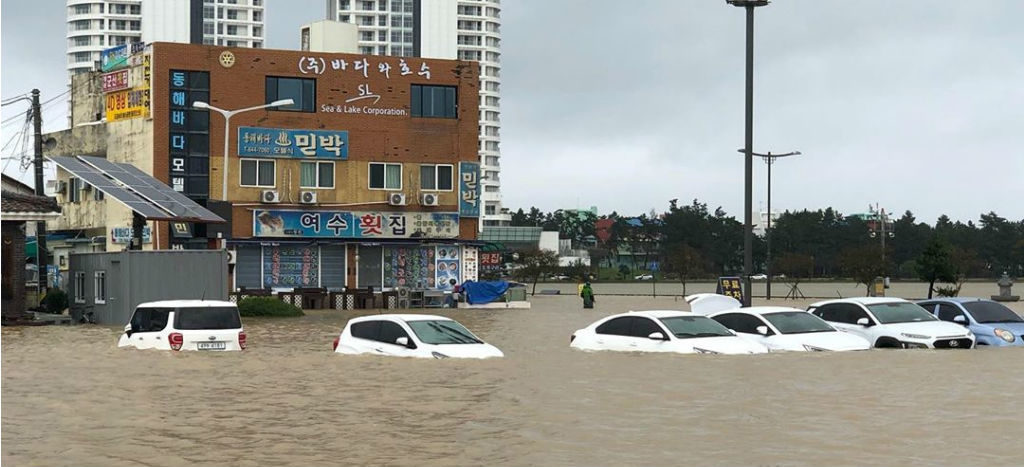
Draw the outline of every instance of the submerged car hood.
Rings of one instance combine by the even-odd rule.
[[[491,344],[483,343],[478,344],[452,344],[432,345],[427,348],[432,351],[450,358],[481,358],[504,357],[503,352]]]
[[[887,324],[880,325],[896,332],[924,335],[931,337],[945,337],[964,336],[969,332],[967,328],[958,324],[942,321],[924,321],[922,322],[914,322]]]
[[[843,332],[833,331],[831,332],[821,332],[797,334],[786,334],[777,336],[778,340],[787,344],[786,346],[797,350],[806,350],[801,346],[806,345],[826,350],[836,351],[855,350],[865,350],[871,348],[868,341],[858,336]]]
[[[696,350],[698,349],[723,354],[741,354],[766,353],[768,349],[758,343],[752,342],[737,336],[720,336],[718,337],[705,337],[685,339],[680,339],[679,342]]]
[[[1024,335],[1024,322],[1000,322],[998,323],[979,323],[972,326],[977,328],[980,330],[984,330],[991,334],[993,330],[997,328],[1007,330],[1016,335]]]

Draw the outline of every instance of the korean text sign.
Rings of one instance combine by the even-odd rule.
[[[479,164],[474,162],[460,162],[459,195],[459,214],[463,217],[480,217],[480,202]]]
[[[258,210],[253,211],[253,236],[258,237],[347,238],[370,239],[405,238],[457,238],[459,233],[459,215],[455,213],[415,212],[366,212],[344,211]]]
[[[716,293],[734,298],[743,303],[743,290],[741,281],[739,277],[719,277]]]
[[[106,118],[108,122],[148,116],[150,101],[150,91],[147,87],[113,92],[105,95],[105,104]]]
[[[343,160],[348,159],[348,131],[340,131],[247,127],[242,126],[238,131],[238,155],[243,156],[268,157],[306,157],[335,158]]]

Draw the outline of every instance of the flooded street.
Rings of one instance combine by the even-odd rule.
[[[12,466],[55,465],[110,466],[133,465],[838,465],[1021,465],[1024,430],[1016,402],[1024,385],[1024,349],[961,351],[884,351],[733,356],[701,356],[586,353],[569,349],[569,334],[601,317],[630,309],[687,307],[671,298],[599,297],[596,310],[581,311],[578,298],[534,297],[532,310],[485,311],[451,310],[440,313],[452,317],[504,351],[506,358],[481,361],[429,360],[342,356],[331,352],[331,342],[354,313],[319,311],[298,319],[245,319],[250,349],[237,353],[134,351],[115,348],[120,327],[75,326],[2,329],[2,462]]]

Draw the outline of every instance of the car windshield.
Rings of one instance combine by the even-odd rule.
[[[935,321],[937,318],[916,304],[903,302],[894,302],[892,303],[885,303],[868,305],[868,307],[880,323],[887,324],[913,322]]]
[[[194,308],[180,308],[176,309],[175,328],[181,330],[238,329],[242,327],[240,320],[239,313],[236,307],[198,307]]]
[[[762,315],[783,334],[794,334],[824,332],[831,332],[835,330],[823,320],[809,313],[800,311],[789,312],[767,313]]]
[[[474,335],[467,329],[457,322],[450,320],[422,320],[418,321],[409,321],[408,324],[422,343],[437,345],[446,344],[478,344],[483,342]]]
[[[714,337],[721,336],[733,336],[734,334],[718,322],[703,316],[675,316],[677,317],[660,318],[660,321],[678,338]]]
[[[979,323],[1021,322],[1024,321],[1020,316],[1007,307],[998,303],[986,301],[978,301],[974,302],[967,302],[962,304],[971,314],[975,321]]]

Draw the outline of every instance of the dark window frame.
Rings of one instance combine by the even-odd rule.
[[[265,76],[265,104],[269,104],[277,100],[292,97],[296,102],[290,106],[274,107],[269,107],[268,110],[275,111],[316,113],[316,79],[310,78],[291,77],[283,76]],[[281,96],[281,88],[282,80],[291,81],[297,81],[299,86],[299,95],[297,100],[294,96],[287,95]]]
[[[458,86],[411,84],[410,93],[410,116],[418,118],[435,118],[458,119]]]

